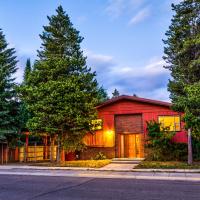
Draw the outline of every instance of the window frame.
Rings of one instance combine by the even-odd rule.
[[[171,114],[172,115],[158,115],[158,123],[161,124],[159,120],[159,117],[174,117],[175,120],[175,117],[179,117],[179,128],[180,126],[179,130],[175,130],[177,129],[173,130],[169,130],[170,132],[174,132],[172,131],[177,132],[181,132],[182,131],[181,124],[181,115],[177,115],[179,114],[175,115]]]

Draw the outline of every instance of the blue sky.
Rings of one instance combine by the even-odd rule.
[[[167,91],[167,83],[170,76],[168,71],[163,68],[164,62],[162,59],[163,53],[163,45],[162,40],[172,18],[171,3],[178,3],[180,0],[0,0],[0,27],[3,31],[10,46],[16,48],[19,63],[18,64],[19,69],[16,75],[18,83],[22,80],[24,66],[26,59],[30,57],[32,61],[36,58],[36,50],[39,49],[41,43],[39,35],[42,31],[42,26],[48,23],[46,16],[54,14],[58,5],[62,5],[69,15],[74,26],[80,31],[80,35],[85,38],[82,44],[82,47],[87,58],[87,65],[97,72],[97,79],[100,85],[103,85],[110,96],[116,87],[121,94],[125,94],[129,95],[136,94],[141,97],[169,101],[169,94]]]

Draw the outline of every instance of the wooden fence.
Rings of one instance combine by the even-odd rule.
[[[53,149],[49,146],[38,146],[34,145],[36,146],[20,147],[19,150],[19,161],[22,162],[34,162],[39,161],[50,160],[51,151],[53,150],[53,154],[52,155],[54,160],[56,160],[57,146],[54,146]]]
[[[27,147],[26,145],[22,147],[10,148],[8,146],[5,142],[5,144],[1,143],[3,144],[0,144],[0,164],[6,164],[9,162],[29,162],[46,161],[50,160],[51,152],[52,152],[53,161],[54,160],[56,160],[57,150],[57,146],[54,146],[52,149],[51,146],[38,146],[36,145]]]

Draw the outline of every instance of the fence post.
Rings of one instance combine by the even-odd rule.
[[[9,150],[8,152],[9,148],[7,143],[6,146],[6,165],[8,161],[8,154]]]
[[[37,143],[35,141],[34,146],[34,155],[35,163],[37,160],[36,151],[36,147]]]
[[[26,149],[26,144],[24,144],[24,162],[26,162],[26,159],[27,155],[25,154],[27,154]]]
[[[2,166],[3,164],[3,152],[4,154],[3,149],[3,142],[1,145],[2,150],[1,148],[2,152],[1,150],[2,154],[1,156],[2,162]]]

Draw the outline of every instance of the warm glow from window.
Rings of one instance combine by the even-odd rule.
[[[158,120],[161,125],[161,128],[167,128],[167,130],[172,131],[180,131],[180,116],[160,116],[159,115]]]
[[[114,145],[114,131],[112,130],[108,130],[104,131],[104,146],[107,147],[113,147]]]

